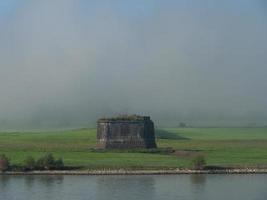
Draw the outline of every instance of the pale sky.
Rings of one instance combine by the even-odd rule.
[[[0,0],[0,128],[43,128],[73,126],[73,127],[92,126],[99,117],[121,114],[137,114],[150,115],[159,126],[175,126],[182,120],[193,126],[244,126],[249,124],[260,125],[267,125],[267,5],[264,0],[229,0],[223,1],[205,0],[201,1],[185,0],[136,0],[132,1],[118,0],[101,1],[73,0],[48,0],[44,1],[28,0]]]

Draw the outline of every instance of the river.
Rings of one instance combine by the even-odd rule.
[[[217,175],[153,175],[127,176],[123,175],[115,176],[74,176],[70,175],[58,176],[46,176],[40,175],[16,176],[0,175],[0,199],[3,200],[95,200],[171,200],[258,200],[267,200],[267,174],[225,175]]]

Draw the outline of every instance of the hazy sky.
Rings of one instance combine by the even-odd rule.
[[[35,127],[39,128],[73,126],[92,126],[98,117],[132,113],[150,115],[160,126],[175,126],[182,120],[192,125],[228,125],[267,124],[267,3],[263,0],[230,0],[220,1],[208,0],[204,1],[190,0],[136,0],[132,1],[118,0],[47,0],[43,1],[29,0],[1,0],[0,5],[0,128],[15,128]]]

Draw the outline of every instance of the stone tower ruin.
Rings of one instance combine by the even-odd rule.
[[[97,121],[97,148],[111,149],[132,148],[156,148],[154,125],[150,117],[144,116],[138,116],[134,115],[132,116],[124,116],[112,118],[102,118]]]

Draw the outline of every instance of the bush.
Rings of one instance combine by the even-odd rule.
[[[59,169],[63,169],[64,167],[64,163],[62,159],[61,158],[57,160],[55,160],[53,155],[50,153],[49,153],[44,156],[39,158],[36,163],[36,168],[40,170],[44,170]]]
[[[36,167],[39,169],[42,169],[49,170],[53,168],[53,165],[55,161],[53,155],[50,153],[49,153],[44,156],[39,158],[36,163]]]
[[[40,158],[36,160],[36,162],[35,169],[39,170],[43,170],[44,168],[44,157],[40,157]]]
[[[64,163],[61,157],[60,159],[56,160],[54,164],[55,164],[55,169],[64,169]]]
[[[9,159],[7,158],[5,154],[1,154],[3,155],[0,155],[0,171],[3,171],[1,172],[8,170],[10,167]]]
[[[17,164],[12,164],[9,169],[11,171],[18,172],[25,171],[25,167],[21,165]]]
[[[195,157],[192,161],[193,168],[197,170],[201,170],[204,169],[204,168],[206,164],[205,157],[203,155],[199,155]]]
[[[26,170],[34,170],[36,166],[36,163],[33,157],[32,156],[28,156],[24,161],[24,166]]]
[[[23,163],[23,165],[10,165],[9,160],[4,154],[0,155],[0,172],[2,172],[8,170],[16,171],[33,170],[51,170],[56,169],[61,170],[59,169],[64,169],[64,163],[62,159],[61,158],[56,160],[55,160],[53,155],[50,153],[47,154],[41,157],[35,161],[35,159],[31,156],[26,157]]]

